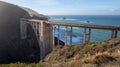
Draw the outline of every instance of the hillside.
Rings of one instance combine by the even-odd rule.
[[[48,55],[42,62],[43,66],[46,65],[48,65],[44,67],[48,67],[47,66],[49,67],[52,63],[52,67],[82,67],[80,66],[85,65],[86,67],[90,66],[95,67],[99,66],[104,67],[108,65],[112,66],[110,65],[112,65],[116,67],[115,65],[120,66],[120,38],[116,39],[112,39],[102,42],[98,43],[94,43],[84,44],[78,45],[64,46],[66,47],[59,46],[54,49],[53,52]]]
[[[32,25],[27,25],[27,29],[26,31],[27,35],[26,38],[21,38],[21,26],[20,19],[23,18],[30,19],[34,19],[47,20],[47,16],[45,19],[45,16],[42,15],[36,16],[37,13],[33,10],[28,8],[29,9],[28,11],[23,9],[19,6],[12,4],[6,2],[0,1],[0,61],[1,65],[3,63],[7,63],[20,61],[27,62],[39,62],[39,55],[40,57],[39,52],[40,54],[39,49],[40,51],[39,46],[39,44],[36,37],[35,33],[32,27],[30,26]],[[29,11],[32,12],[30,15]],[[33,15],[32,17],[30,16]]]
[[[40,14],[33,10],[29,8],[19,6],[19,7],[28,12],[28,13],[30,17],[30,19],[35,19],[44,20],[48,20],[48,16],[47,16]]]
[[[118,39],[113,39],[107,40],[103,42],[98,42],[86,44],[75,45],[67,46],[58,46],[48,55],[47,55],[45,59],[39,63],[34,63],[30,64],[20,63],[0,65],[2,66],[6,66],[8,67],[12,65],[12,67],[17,67],[15,66],[24,67],[120,67],[120,38],[116,38]]]

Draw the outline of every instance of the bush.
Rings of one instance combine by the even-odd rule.
[[[5,64],[1,64],[0,67],[43,67],[39,64],[35,63],[28,64],[17,62],[19,63],[15,63]]]
[[[86,60],[83,61],[86,63],[99,64],[106,63],[111,61],[115,61],[115,59],[109,55],[105,54],[101,54],[103,55],[98,55],[93,58],[90,59],[90,58]]]

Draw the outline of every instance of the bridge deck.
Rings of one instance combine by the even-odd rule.
[[[110,30],[120,31],[120,26],[111,26],[99,25],[87,24],[83,24],[69,23],[58,22],[44,21],[45,22],[49,24],[54,25],[66,26],[77,27],[86,28],[97,29]],[[44,20],[36,20],[32,19],[34,20],[28,20],[34,22],[40,22]]]

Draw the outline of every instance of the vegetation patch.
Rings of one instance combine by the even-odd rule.
[[[111,39],[103,42],[95,43],[82,44],[78,45],[61,46],[57,46],[51,53],[47,55],[43,61],[39,63],[28,64],[22,63],[6,64],[2,64],[0,67],[110,67],[108,66],[116,67],[120,67],[120,38],[116,38],[118,39]]]

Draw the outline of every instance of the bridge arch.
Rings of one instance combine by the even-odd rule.
[[[54,45],[52,45],[54,41],[52,41],[53,39],[53,33],[52,28],[53,30],[52,25],[47,24],[43,22],[31,22],[24,18],[22,18],[20,22],[21,35],[21,39],[23,39],[27,38],[28,34],[27,36],[28,31],[27,33],[28,27],[29,26],[31,26],[33,30],[35,36],[36,36],[38,44],[39,42],[40,54],[40,59],[43,59],[51,50],[52,52],[53,46]]]

